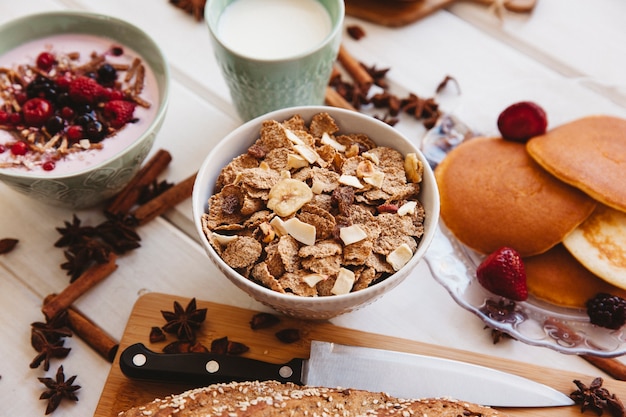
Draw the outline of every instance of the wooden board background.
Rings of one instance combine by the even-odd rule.
[[[360,18],[378,24],[391,27],[397,27],[407,25],[427,16],[442,8],[446,7],[458,1],[459,0],[420,0],[410,1],[388,0],[345,0],[346,14],[355,17]],[[521,13],[526,13],[530,12],[534,9],[537,0],[509,0],[504,3],[504,8],[510,11]],[[470,0],[472,2],[486,6],[491,6],[495,0]]]
[[[283,363],[294,357],[307,357],[311,340],[321,340],[347,344],[387,349],[454,359],[487,366],[516,374],[541,382],[567,394],[576,389],[572,381],[576,379],[588,384],[593,380],[592,376],[561,370],[546,368],[476,353],[437,346],[404,339],[363,332],[335,326],[327,322],[310,322],[282,317],[279,324],[269,329],[253,331],[248,324],[256,312],[244,309],[197,300],[198,308],[208,308],[207,318],[197,339],[209,347],[212,340],[226,336],[231,340],[244,343],[251,348],[245,356],[270,362]],[[135,305],[120,344],[118,355],[113,363],[94,417],[114,417],[121,411],[156,398],[183,391],[193,387],[176,384],[140,382],[126,378],[119,369],[118,358],[123,349],[134,343],[141,342],[154,351],[160,351],[164,345],[174,340],[171,334],[165,342],[150,345],[149,334],[151,327],[164,325],[164,320],[160,314],[161,310],[172,311],[174,300],[186,306],[190,299],[159,293],[149,293],[141,297]],[[560,417],[581,417],[579,406],[565,407],[516,409],[502,410],[513,416]],[[302,336],[301,340],[292,344],[286,344],[277,340],[274,333],[284,328],[298,328]],[[626,383],[614,380],[605,380],[604,386],[620,398],[626,398]]]
[[[404,2],[402,1],[378,0],[345,0],[345,4],[346,14],[355,17],[385,26],[396,27],[402,26],[416,21],[456,1],[457,0],[421,0]]]

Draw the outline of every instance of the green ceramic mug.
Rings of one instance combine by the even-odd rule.
[[[205,9],[205,19],[208,25],[215,56],[230,91],[232,100],[240,117],[246,121],[271,111],[287,107],[324,104],[325,90],[340,46],[343,21],[345,12],[343,0],[208,0]],[[306,1],[318,3],[313,5],[319,9],[320,4],[327,14],[324,18],[329,20],[323,25],[318,25],[307,28],[302,24],[302,29],[293,23],[302,15],[298,15],[291,19],[286,11],[301,2],[307,8]],[[291,31],[283,40],[288,38],[293,42],[309,30],[314,31],[319,42],[307,46],[307,42],[313,42],[310,38],[303,41],[301,49],[291,49],[280,42],[258,43],[259,47],[245,48],[263,39],[265,32],[284,28],[290,26],[299,28]],[[232,2],[244,2],[249,11],[255,9],[252,22],[239,32],[243,38],[238,40],[249,45],[236,44],[224,28],[226,21],[219,22],[228,15],[228,24],[235,27],[237,23],[244,22],[247,17],[233,14]],[[282,13],[278,24],[270,22],[278,15],[266,13]],[[272,7],[279,7],[282,1],[284,7],[271,12]],[[243,19],[234,24],[232,19]],[[230,15],[224,13],[228,6]],[[295,9],[296,14],[301,12]],[[293,2],[288,4],[283,1]]]

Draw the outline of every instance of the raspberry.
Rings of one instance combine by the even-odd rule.
[[[38,56],[36,60],[36,64],[38,68],[44,71],[49,71],[52,67],[54,64],[56,60],[53,54],[52,54],[48,52],[43,52],[38,55]]]
[[[592,324],[611,329],[618,329],[626,323],[626,300],[620,297],[605,293],[600,293],[586,302],[587,312],[588,315]]]
[[[54,109],[52,104],[48,100],[41,98],[32,98],[25,102],[22,109],[23,113],[23,119],[27,126],[36,127],[40,127],[53,115]]]
[[[70,82],[68,89],[69,96],[74,101],[81,104],[92,104],[98,101],[104,94],[104,88],[93,79],[85,76],[79,76]]]
[[[113,100],[106,103],[103,109],[103,116],[110,121],[110,125],[117,130],[133,120],[133,116],[135,108],[135,104],[131,102],[122,100]]]
[[[528,293],[526,281],[526,274],[523,262],[518,252],[511,248],[506,247],[502,247],[488,256],[478,267],[476,271],[478,281],[484,288],[493,293],[516,301],[525,301],[528,297]]]
[[[499,116],[497,122],[498,128],[503,138],[510,141],[525,142],[532,137],[540,135],[546,132],[547,126],[547,117],[545,111],[538,105],[532,102],[526,101],[513,104],[505,109]]]

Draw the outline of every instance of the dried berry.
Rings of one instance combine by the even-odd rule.
[[[620,297],[605,293],[600,293],[586,302],[587,313],[590,319],[591,323],[603,327],[610,329],[618,329],[626,323],[626,300]]]

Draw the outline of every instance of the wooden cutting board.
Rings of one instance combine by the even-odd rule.
[[[245,355],[252,358],[278,363],[283,363],[294,357],[307,357],[311,340],[321,340],[347,344],[387,349],[454,359],[488,366],[523,376],[541,382],[567,394],[571,393],[575,388],[573,380],[577,379],[588,385],[594,377],[563,370],[551,369],[476,353],[448,348],[402,339],[337,327],[327,322],[311,322],[282,317],[280,323],[272,328],[253,331],[248,323],[256,312],[244,309],[197,300],[197,307],[208,309],[207,318],[197,338],[208,347],[213,340],[227,336],[229,340],[246,344],[251,349]],[[141,297],[135,305],[120,344],[118,355],[113,364],[95,413],[95,417],[115,417],[121,411],[153,399],[193,388],[182,384],[143,382],[128,379],[121,373],[118,361],[120,352],[129,345],[140,342],[156,352],[175,339],[169,334],[167,341],[153,344],[149,342],[150,329],[154,326],[161,327],[164,323],[160,310],[172,311],[174,301],[178,301],[184,308],[190,300],[186,298],[157,293],[149,293]],[[579,406],[564,407],[523,409],[508,409],[502,410],[513,416],[562,417],[581,417]],[[278,341],[274,333],[285,328],[298,328],[302,336],[300,340],[291,345]],[[614,380],[605,380],[604,386],[621,399],[626,399],[626,383]]]
[[[403,26],[412,23],[456,2],[460,0],[420,0],[410,1],[388,0],[345,0],[345,14],[385,26],[396,27]],[[535,5],[536,0],[509,0],[504,3],[504,8],[510,11],[521,13],[531,12]],[[494,0],[470,0],[480,4],[491,5]]]

